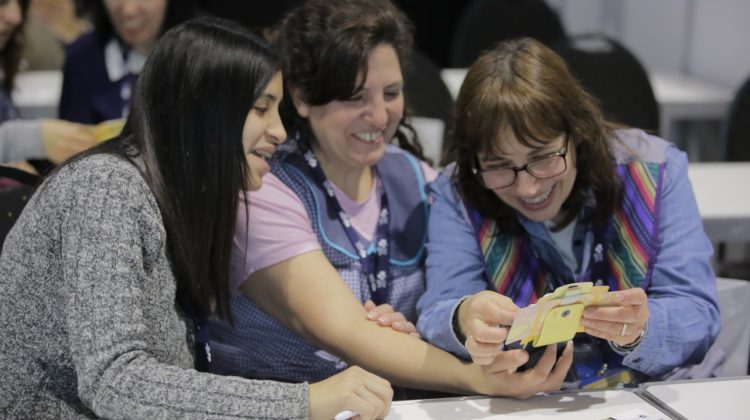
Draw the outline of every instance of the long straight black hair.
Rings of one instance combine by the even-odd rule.
[[[216,18],[199,18],[182,24],[167,32],[156,44],[145,64],[136,86],[130,113],[120,137],[78,156],[74,160],[95,153],[112,153],[129,160],[139,155],[145,167],[144,175],[159,205],[166,230],[169,255],[177,282],[178,298],[190,300],[198,316],[203,317],[211,313],[230,320],[229,266],[240,191],[249,190],[249,171],[242,144],[242,133],[247,115],[272,78],[280,69],[279,57],[263,40],[239,24]]]
[[[18,72],[23,50],[23,41],[22,36],[23,28],[25,24],[30,0],[18,0],[18,2],[22,18],[21,23],[18,25],[10,36],[5,46],[2,50],[2,69],[4,73],[4,78],[2,81],[2,86],[10,96],[14,86],[15,77]]]

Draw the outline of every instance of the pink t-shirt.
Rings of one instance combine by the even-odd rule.
[[[263,186],[260,190],[240,195],[236,229],[233,241],[232,262],[230,284],[231,290],[236,291],[253,272],[265,268],[310,251],[321,249],[303,203],[296,194],[273,174],[267,174],[263,180]],[[334,185],[334,192],[343,209],[349,217],[354,228],[364,239],[371,240],[375,234],[380,206],[380,180],[376,177],[372,190],[365,200],[357,202],[349,198],[344,192]],[[437,176],[437,171],[422,161],[421,167],[426,182],[432,182]],[[246,215],[246,208],[249,218],[249,224]]]

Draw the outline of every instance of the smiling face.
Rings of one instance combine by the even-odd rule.
[[[20,6],[18,0],[6,0],[4,1],[0,0],[0,50],[2,50],[6,47],[9,40],[22,21],[22,15]]]
[[[577,173],[574,147],[571,141],[567,147],[566,168],[561,174],[545,179],[536,178],[526,171],[517,172],[515,182],[508,187],[493,190],[496,196],[506,204],[519,212],[532,221],[543,222],[551,220],[560,214],[561,207],[571,193]],[[479,164],[482,169],[521,167],[528,163],[559,152],[566,146],[566,138],[564,134],[545,144],[536,144],[532,147],[525,146],[517,140],[511,130],[504,130],[502,137],[503,143],[499,150],[500,154],[491,156],[478,155]]]
[[[367,77],[362,90],[348,100],[336,100],[320,106],[312,106],[306,103],[295,93],[294,102],[300,116],[308,119],[316,140],[316,153],[323,164],[327,164],[325,169],[328,175],[328,167],[346,171],[361,168],[369,167],[377,163],[384,154],[385,145],[395,134],[404,112],[403,81],[399,59],[393,47],[386,45],[381,45],[372,50],[367,59]]]
[[[242,139],[243,147],[250,170],[249,186],[251,190],[258,190],[262,185],[262,177],[271,170],[267,161],[275,151],[277,145],[284,141],[287,136],[279,114],[279,104],[283,95],[283,81],[281,72],[277,72],[266,87],[263,93],[253,106],[248,114],[243,128]]]
[[[104,5],[113,27],[116,32],[125,43],[141,54],[147,54],[159,36],[166,12],[168,0],[103,0]]]

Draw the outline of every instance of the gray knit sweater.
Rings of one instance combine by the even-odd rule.
[[[308,411],[308,385],[257,381],[200,373],[194,370],[189,323],[175,307],[175,282],[166,253],[165,230],[154,197],[135,166],[111,155],[95,155],[63,168],[33,197],[6,240],[0,259],[0,418],[59,419],[104,417],[113,419],[244,418],[305,418]]]

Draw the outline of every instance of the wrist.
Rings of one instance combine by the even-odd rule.
[[[460,317],[461,308],[466,299],[462,299],[458,304],[455,309],[452,316],[452,328],[455,336],[460,343],[464,345],[466,341],[466,336],[464,330],[461,328]]]
[[[631,351],[637,347],[643,340],[646,333],[647,324],[645,324],[644,327],[634,341],[630,343],[624,345],[620,345],[614,342],[612,342],[613,347],[617,350],[621,352],[627,352]]]

